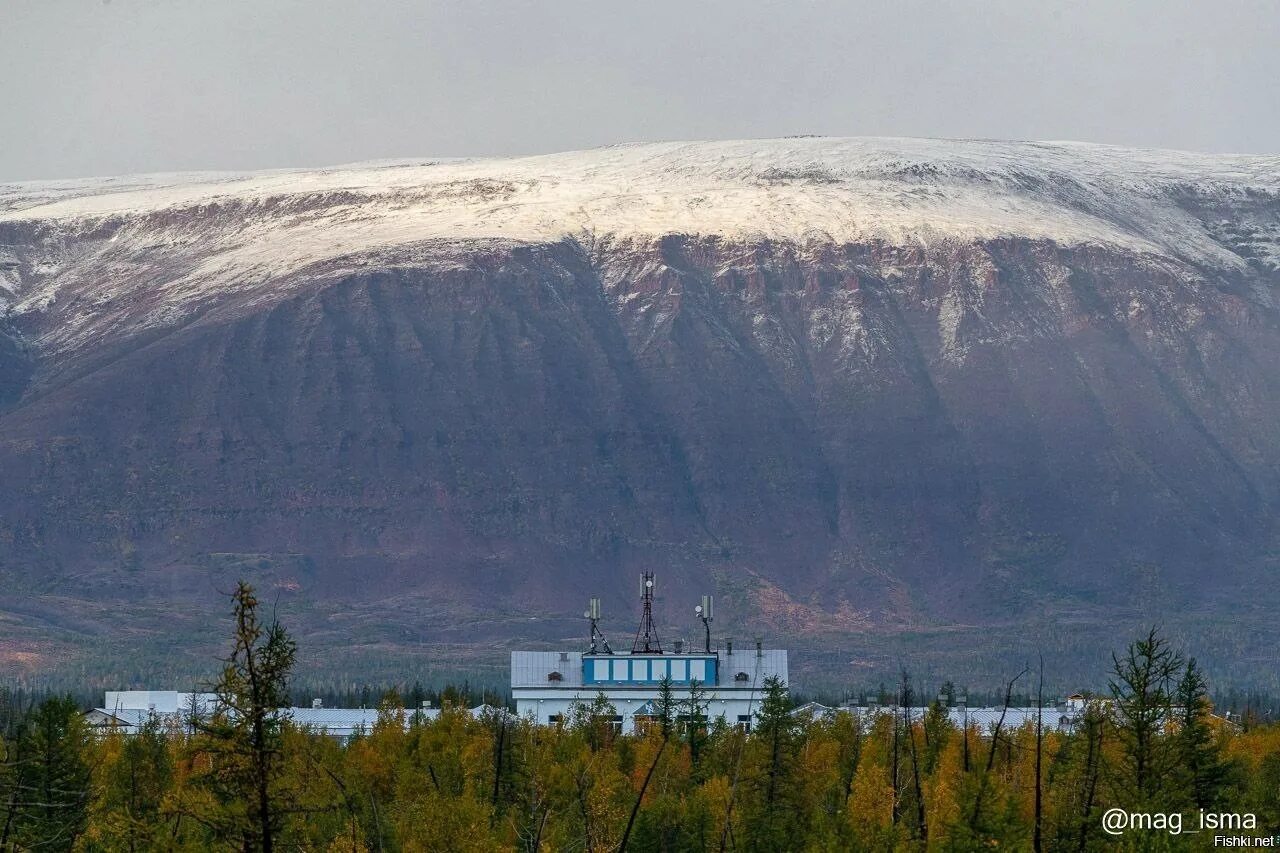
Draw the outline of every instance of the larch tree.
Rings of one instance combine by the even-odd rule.
[[[1210,708],[1207,683],[1194,657],[1188,660],[1175,688],[1174,698],[1178,725],[1175,741],[1178,771],[1184,780],[1184,785],[1191,804],[1200,809],[1209,809],[1217,803],[1228,776],[1228,767],[1223,758],[1218,739],[1209,722]]]
[[[1174,713],[1172,692],[1183,663],[1181,657],[1153,627],[1147,635],[1129,645],[1123,656],[1113,655],[1113,670],[1109,684],[1114,705],[1114,723],[1121,747],[1122,760],[1117,768],[1115,794],[1125,805],[1142,806],[1162,804],[1161,793],[1168,783],[1176,756],[1165,733]]]
[[[284,710],[289,704],[288,681],[296,657],[296,644],[277,620],[266,623],[259,616],[259,602],[251,586],[241,580],[232,596],[234,625],[232,649],[214,686],[218,706],[212,716],[200,722],[192,746],[205,756],[204,771],[192,777],[193,787],[209,796],[190,800],[192,817],[206,826],[217,841],[233,844],[246,852],[273,853],[287,813],[293,810],[292,797],[282,778],[281,731],[285,723]]]
[[[158,716],[153,715],[132,735],[113,733],[99,745],[100,762],[96,768],[98,794],[93,812],[94,846],[104,850],[125,850],[131,853],[161,846],[168,832],[162,811],[165,796],[173,785],[174,769],[169,747],[169,737]]]

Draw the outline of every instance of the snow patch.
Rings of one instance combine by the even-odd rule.
[[[1077,144],[903,139],[790,138],[769,140],[656,143],[523,158],[359,164],[327,169],[235,174],[159,175],[0,185],[0,221],[38,235],[39,246],[18,247],[34,258],[26,280],[0,269],[0,297],[16,312],[49,310],[65,293],[94,294],[59,321],[72,327],[46,332],[46,343],[67,343],[96,328],[174,322],[211,300],[232,295],[256,302],[303,284],[311,271],[405,262],[453,264],[479,241],[532,244],[574,239],[587,248],[630,242],[639,248],[671,234],[713,237],[725,245],[787,240],[799,247],[872,242],[907,246],[1022,238],[1065,246],[1096,245],[1210,270],[1280,269],[1280,157],[1210,155]],[[943,304],[938,326],[950,357],[963,358],[962,320],[981,297],[970,293],[969,302]],[[637,269],[605,270],[606,287],[624,285]]]

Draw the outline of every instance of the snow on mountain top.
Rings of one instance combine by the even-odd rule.
[[[448,260],[459,243],[480,240],[540,242],[595,235],[642,241],[674,233],[747,241],[759,239],[915,244],[1020,237],[1071,245],[1098,245],[1206,267],[1237,270],[1255,262],[1280,270],[1280,157],[1211,155],[1082,144],[919,139],[807,138],[621,145],[576,152],[505,159],[394,161],[305,170],[155,175],[0,185],[0,234],[16,234],[20,244],[0,245],[0,312],[57,314],[38,334],[41,348],[70,349],[102,332],[170,324],[231,293],[266,302],[306,277],[292,274],[326,263],[330,270],[416,257]]]
[[[406,240],[489,237],[541,241],[586,232],[647,236],[677,233],[754,237],[907,240],[939,238],[980,239],[1013,235],[1054,240],[1065,244],[1100,243],[1235,263],[1178,202],[1187,194],[1222,196],[1280,193],[1280,157],[1210,155],[1081,144],[865,138],[787,138],[762,140],[625,145],[534,157],[353,165],[336,168],[227,175],[171,175],[0,186],[0,221],[126,218],[230,203],[253,207],[280,200],[312,201],[281,226],[323,255],[324,247],[343,242],[345,250],[391,246]],[[306,233],[318,229],[322,236],[313,242]]]

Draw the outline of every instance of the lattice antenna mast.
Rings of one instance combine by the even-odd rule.
[[[607,640],[598,626],[601,616],[600,599],[594,597],[589,600],[589,606],[583,617],[590,622],[590,641],[589,654],[600,654],[599,649],[602,645],[605,654],[613,655],[613,652]]]
[[[642,594],[642,620],[633,643],[632,653],[651,653],[662,654],[663,652],[656,628],[653,619],[652,608],[654,588],[654,574],[646,571],[642,576],[641,586]]]

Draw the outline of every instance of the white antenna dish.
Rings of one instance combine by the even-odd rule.
[[[651,579],[650,579],[645,582],[646,587],[651,588],[654,586],[653,580]]]
[[[700,615],[701,615],[703,611],[703,607],[701,605],[697,605],[696,607],[695,605],[695,614]]]
[[[590,619],[591,617],[591,612],[592,611],[588,610],[584,612],[584,618]]]

